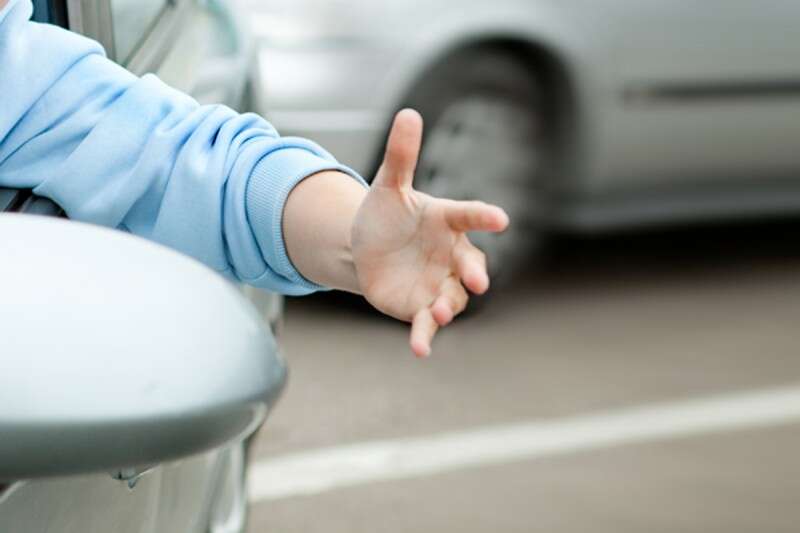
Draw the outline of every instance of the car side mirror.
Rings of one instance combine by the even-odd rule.
[[[154,464],[200,452],[254,432],[279,395],[286,378],[286,368],[263,321],[235,286],[199,263],[170,249],[122,232],[64,220],[5,213],[0,216],[0,481],[121,469]]]

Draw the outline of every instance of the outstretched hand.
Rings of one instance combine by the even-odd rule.
[[[476,201],[466,202],[435,198],[413,189],[412,184],[421,146],[423,125],[421,116],[413,110],[402,110],[396,117],[388,140],[385,158],[368,194],[359,208],[352,227],[352,253],[359,285],[364,297],[377,309],[393,317],[412,323],[410,342],[413,351],[419,358],[430,355],[432,340],[438,329],[450,323],[467,305],[469,292],[481,295],[490,287],[485,255],[470,242],[465,233],[474,231],[501,232],[507,227],[510,220],[501,208]]]

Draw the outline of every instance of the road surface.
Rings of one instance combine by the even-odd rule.
[[[593,239],[560,239],[550,260],[511,289],[497,295],[480,311],[458,321],[437,339],[432,359],[418,362],[408,352],[406,328],[352,304],[349,299],[330,295],[288,301],[283,342],[291,369],[290,388],[254,444],[250,532],[579,532],[678,532],[797,531],[800,523],[800,257],[797,247],[800,223],[738,225]]]

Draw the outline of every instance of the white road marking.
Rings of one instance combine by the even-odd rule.
[[[380,481],[419,477],[471,467],[509,462],[607,447],[717,432],[764,427],[800,421],[800,385],[743,393],[729,394],[684,401],[656,404],[558,419],[480,428],[473,430],[424,437],[366,442],[345,446],[314,450],[254,462],[249,469],[249,500],[259,502],[320,493],[339,488]]]

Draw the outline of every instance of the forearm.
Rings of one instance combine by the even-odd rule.
[[[367,192],[364,186],[350,176],[337,171],[325,171],[306,178],[293,189],[286,202],[283,214],[283,232],[285,244],[289,257],[295,267],[306,279],[321,285],[354,293],[360,293],[352,256],[351,241],[351,231],[354,218]]]

